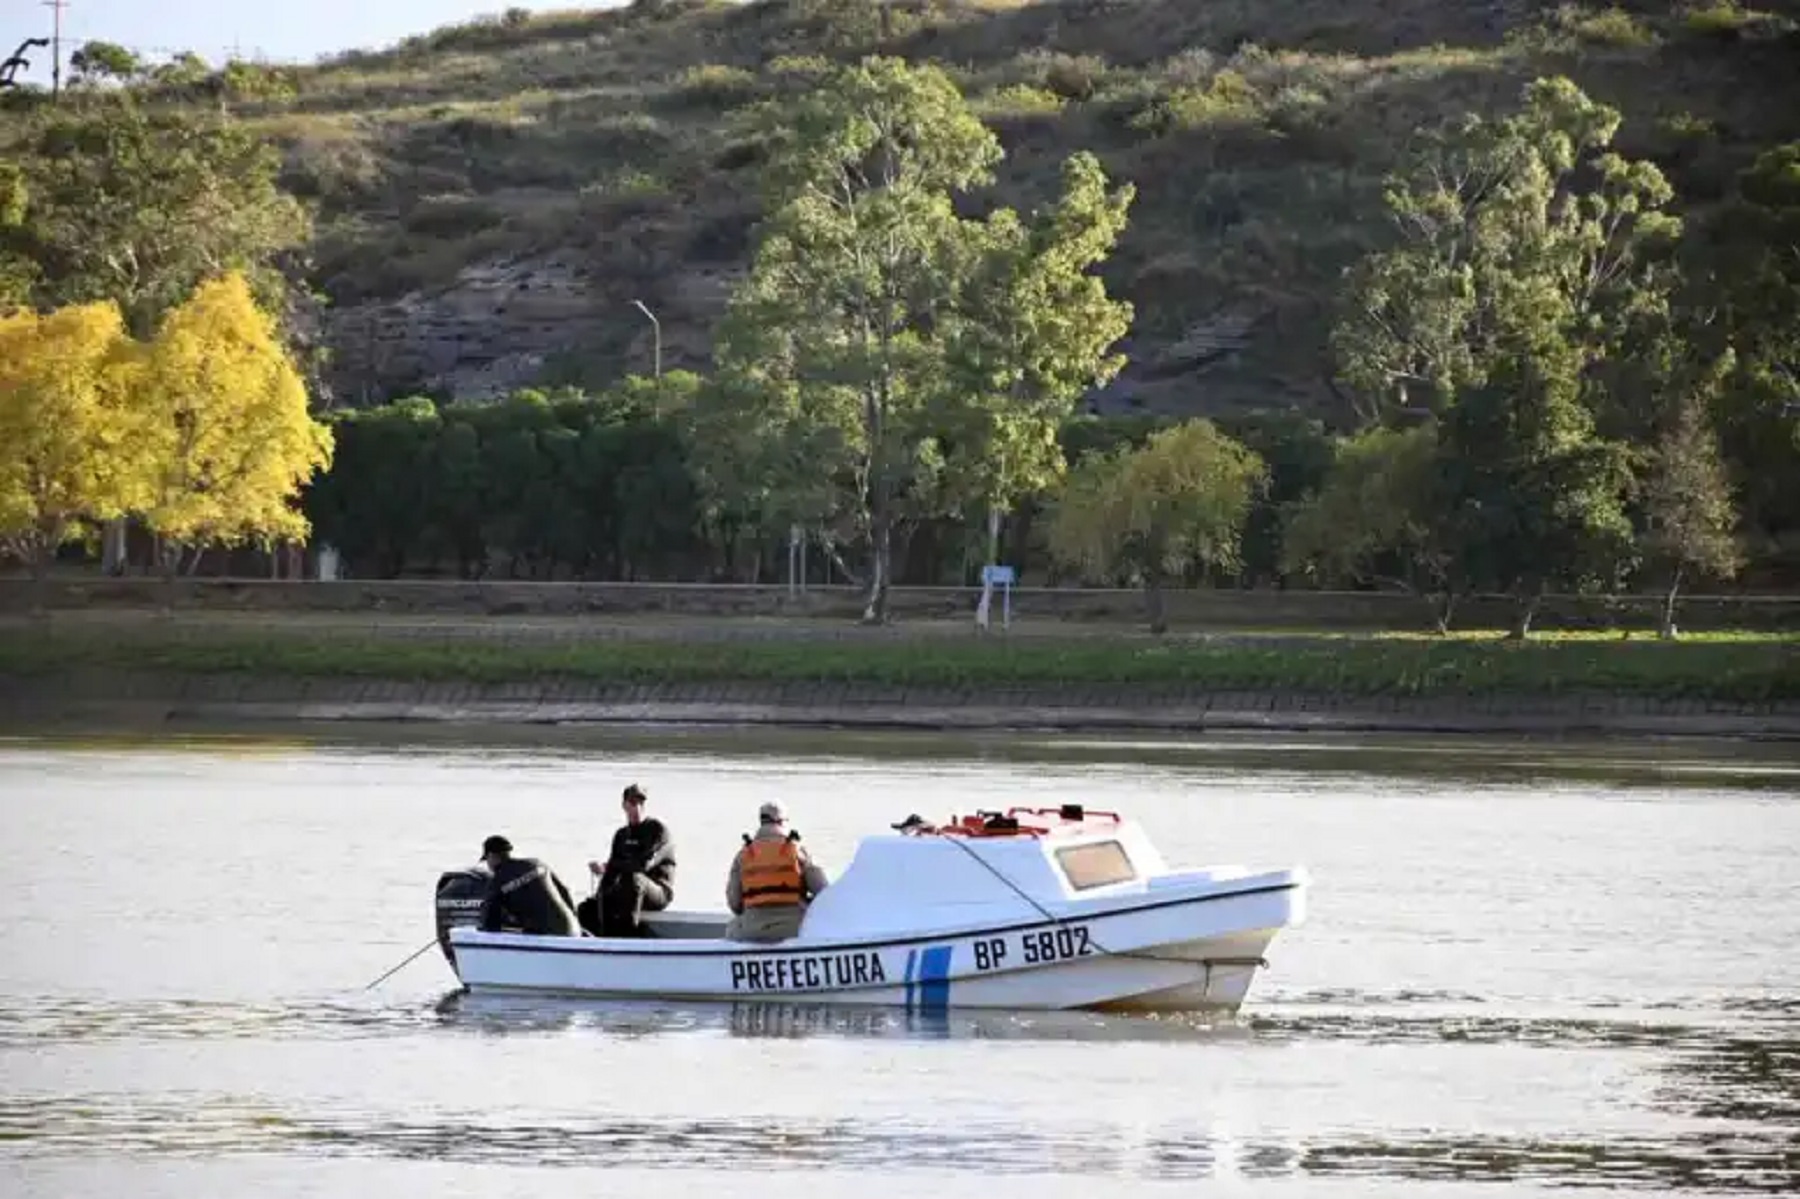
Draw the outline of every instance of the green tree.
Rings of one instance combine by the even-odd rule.
[[[44,308],[109,298],[119,304],[134,336],[148,339],[169,310],[187,299],[203,281],[237,270],[251,278],[264,307],[277,308],[286,296],[278,263],[310,236],[310,220],[299,204],[276,187],[279,157],[272,145],[239,126],[178,111],[149,110],[129,101],[56,111],[29,141],[19,163],[30,204],[25,220],[7,241],[13,250],[36,267],[37,283],[32,299]]]
[[[36,276],[36,266],[21,251],[21,231],[26,221],[29,209],[29,196],[23,171],[14,163],[0,161],[0,314],[27,302]]]
[[[1342,443],[1318,493],[1290,509],[1282,531],[1282,569],[1326,584],[1387,585],[1418,596],[1428,602],[1434,627],[1441,633],[1448,632],[1462,588],[1455,551],[1447,542],[1436,430],[1428,423],[1407,429],[1371,428]]]
[[[1335,461],[1337,445],[1320,420],[1292,412],[1256,412],[1220,420],[1221,428],[1259,456],[1268,468],[1268,485],[1257,495],[1245,531],[1242,556],[1245,581],[1254,586],[1274,581],[1284,573],[1282,562],[1283,526],[1289,512],[1306,503],[1322,487]]]
[[[547,565],[545,547],[551,536],[541,520],[550,500],[546,493],[555,488],[554,462],[546,448],[546,440],[563,433],[546,396],[533,392],[518,392],[502,403],[463,414],[479,431],[483,477],[481,535],[488,549],[506,554],[508,577],[532,576]]]
[[[1071,471],[1049,530],[1052,553],[1094,577],[1125,578],[1144,586],[1150,627],[1157,634],[1167,630],[1164,590],[1169,582],[1195,570],[1232,569],[1237,565],[1244,525],[1256,492],[1266,480],[1266,467],[1254,453],[1220,432],[1207,420],[1192,420],[1154,434],[1143,448],[1088,456]]]
[[[204,84],[213,71],[204,58],[188,50],[174,56],[170,61],[150,69],[148,73],[149,82],[157,89],[170,96],[181,97],[190,95]]]
[[[413,565],[434,568],[448,554],[464,577],[484,572],[491,557],[515,577],[668,577],[693,551],[701,513],[680,420],[700,380],[691,374],[674,372],[657,380],[632,378],[596,396],[572,390],[516,392],[503,403],[450,404],[440,409],[422,397],[341,415],[333,421],[337,444],[332,469],[307,489],[306,510],[320,536],[339,546],[353,569],[392,576]]]
[[[1110,254],[1125,228],[1134,189],[1129,185],[1110,191],[1098,159],[1084,151],[1063,164],[1063,196],[1056,206],[1027,224],[1005,209],[987,223],[988,243],[947,323],[953,397],[946,413],[946,476],[957,489],[952,501],[992,512],[988,560],[996,560],[999,518],[1026,496],[1048,491],[1059,482],[1066,467],[1058,432],[1083,392],[1116,376],[1126,359],[1109,351],[1130,328],[1131,305],[1109,298],[1103,280],[1090,272]]]
[[[886,620],[896,531],[980,500],[1001,507],[1053,475],[1057,429],[1081,386],[1117,368],[1103,353],[1125,316],[1085,274],[1116,236],[1130,193],[1107,194],[1096,163],[1079,158],[1066,169],[1067,193],[1055,211],[1026,223],[1006,210],[980,221],[958,215],[956,198],[990,182],[1002,149],[942,70],[869,57],[773,111],[767,179],[770,211],[749,277],[735,295],[717,343],[721,379],[697,428],[709,493],[766,526],[786,520],[869,547],[867,620]]]
[[[655,379],[632,376],[590,405],[597,416],[588,440],[595,452],[584,478],[605,480],[596,505],[608,515],[605,525],[609,570],[630,581],[643,572],[667,571],[692,549],[702,518],[699,493],[691,465],[685,418],[697,400],[701,385],[699,377],[687,372],[672,372]]]
[[[466,418],[467,414],[449,409],[435,460],[435,469],[427,492],[433,497],[430,525],[433,534],[456,559],[459,578],[482,578],[488,569],[490,553],[484,530],[484,517],[488,504],[488,468],[484,456],[480,430]]]
[[[1626,159],[1609,148],[1621,119],[1618,111],[1593,101],[1567,80],[1553,77],[1528,84],[1521,111],[1499,120],[1466,116],[1435,136],[1409,174],[1391,182],[1386,198],[1397,241],[1353,270],[1331,341],[1345,378],[1358,392],[1368,424],[1397,407],[1444,408],[1465,388],[1485,386],[1498,366],[1516,354],[1522,328],[1554,328],[1586,366],[1611,354],[1639,321],[1667,310],[1675,278],[1670,255],[1681,225],[1664,211],[1673,191],[1654,164]]]
[[[1636,353],[1658,358],[1677,278],[1672,253],[1681,226],[1662,210],[1673,193],[1654,165],[1626,160],[1609,149],[1620,116],[1562,79],[1540,79],[1527,86],[1521,111],[1496,122],[1467,117],[1429,149],[1411,176],[1390,188],[1388,203],[1401,237],[1354,272],[1333,342],[1347,379],[1365,396],[1365,418],[1379,424],[1419,399],[1427,419],[1437,421],[1438,511],[1413,514],[1456,559],[1455,573],[1473,586],[1510,592],[1520,601],[1514,635],[1525,636],[1542,597],[1551,586],[1586,588],[1612,584],[1629,561],[1632,540],[1624,503],[1632,482],[1626,447],[1614,433],[1631,425],[1631,397],[1617,386],[1642,374],[1616,365]]]
[[[1720,440],[1744,508],[1745,524],[1755,533],[1763,553],[1779,558],[1791,571],[1800,560],[1800,476],[1800,141],[1766,150],[1740,178],[1739,196],[1722,210],[1705,245],[1714,272],[1711,286],[1700,301],[1704,316],[1716,313],[1735,353],[1736,367],[1725,381],[1718,403]]]
[[[1743,561],[1735,530],[1738,520],[1726,470],[1707,412],[1734,365],[1728,355],[1691,380],[1678,393],[1673,410],[1650,453],[1642,487],[1640,545],[1647,564],[1661,571],[1666,590],[1660,621],[1660,635],[1666,639],[1677,636],[1676,607],[1679,590],[1689,575],[1729,578],[1737,572]]]
[[[255,102],[291,99],[297,91],[293,73],[285,69],[233,59],[227,62],[218,74],[216,86],[221,109],[230,100]]]
[[[318,538],[336,547],[354,571],[396,577],[424,543],[433,515],[438,445],[445,423],[431,399],[413,396],[382,407],[342,412],[331,422],[335,447],[332,467],[307,488],[304,508]]]
[[[75,50],[69,58],[69,64],[75,83],[92,85],[107,83],[128,84],[138,79],[144,72],[144,64],[138,56],[124,47],[104,41],[90,41]]]
[[[1453,552],[1456,573],[1475,587],[1512,595],[1518,605],[1512,636],[1527,637],[1542,597],[1553,587],[1587,590],[1616,586],[1630,564],[1633,538],[1625,502],[1633,481],[1626,446],[1596,437],[1592,415],[1579,403],[1574,354],[1554,342],[1519,351],[1493,371],[1484,386],[1463,388],[1439,430],[1439,509],[1430,519],[1446,522],[1441,537]]]

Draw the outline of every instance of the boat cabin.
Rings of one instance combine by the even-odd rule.
[[[1012,808],[1004,812],[982,812],[934,826],[915,816],[886,833],[863,837],[844,872],[809,906],[800,935],[807,938],[874,937],[905,934],[922,927],[947,928],[1029,920],[1099,898],[1144,892],[1170,876],[1166,863],[1141,826],[1114,813],[1087,811],[1077,804],[1057,808]],[[726,920],[711,914],[668,912],[645,915],[644,920],[658,937],[722,938]]]

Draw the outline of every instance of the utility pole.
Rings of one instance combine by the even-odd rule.
[[[69,0],[43,0],[44,5],[53,10],[52,63],[52,100],[59,98],[61,74],[61,43],[62,15],[65,8],[69,7]]]

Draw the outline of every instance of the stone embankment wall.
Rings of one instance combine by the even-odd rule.
[[[1800,739],[1800,701],[1754,704],[1607,695],[1438,697],[1422,698],[1081,685],[955,689],[812,683],[615,685],[572,681],[477,684],[78,671],[52,679],[0,678],[0,727],[76,723],[86,726],[175,721],[418,721],[500,723],[677,723],[943,730],[1125,731],[1191,733],[1232,729],[1347,730],[1435,733],[1602,733]]]

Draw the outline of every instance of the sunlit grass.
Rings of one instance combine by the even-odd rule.
[[[153,630],[86,629],[46,635],[13,630],[0,635],[0,672],[39,677],[74,669],[481,683],[568,680],[614,684],[712,683],[833,684],[997,690],[1013,687],[1122,689],[1118,698],[1148,699],[1175,691],[1280,691],[1371,696],[1624,695],[1754,702],[1800,698],[1800,640],[1790,637],[1727,634],[1676,641],[1571,635],[1514,642],[1483,634],[1440,638],[1403,635],[1157,640],[1138,637],[917,639],[850,642],[794,639],[772,642],[610,640],[568,643],[451,641],[421,642],[328,633],[197,631],[166,637]]]

